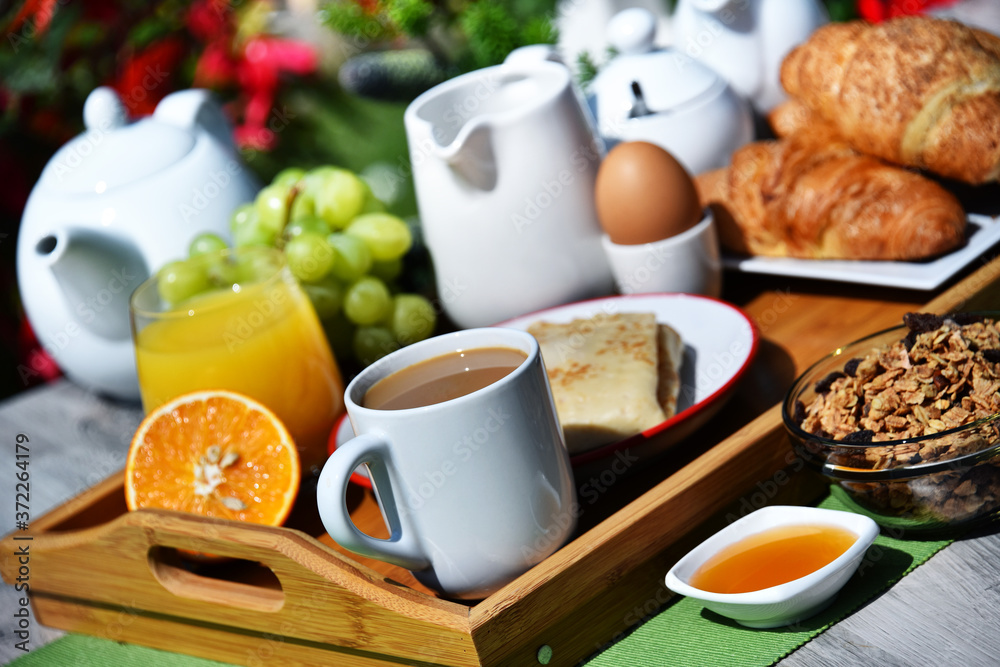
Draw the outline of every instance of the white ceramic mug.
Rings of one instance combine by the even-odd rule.
[[[718,298],[721,292],[722,276],[720,252],[713,216],[710,210],[706,210],[703,219],[693,227],[675,236],[651,243],[632,245],[614,244],[606,234],[602,239],[618,289],[623,294],[671,292],[698,294]]]
[[[356,436],[329,457],[319,479],[317,498],[320,516],[331,537],[346,549],[410,569],[419,581],[453,599],[481,599],[508,583],[558,549],[574,529],[576,513],[575,490],[569,459],[536,339],[523,331],[500,328],[466,330],[431,338],[396,351],[362,371],[347,387],[344,398]],[[461,350],[504,346],[522,351],[527,357],[513,372],[481,389],[452,400],[411,409],[385,410],[363,407],[363,398],[374,384],[397,371],[422,361]],[[344,497],[351,473],[361,463],[367,463],[391,537],[377,540],[361,532],[352,521]]]

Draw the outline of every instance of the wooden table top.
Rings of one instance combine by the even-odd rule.
[[[718,442],[779,401],[795,376],[813,361],[843,343],[900,322],[903,313],[928,306],[935,311],[1000,309],[1000,261],[988,263],[985,258],[936,293],[840,285],[807,280],[727,274],[725,298],[743,307],[761,331],[761,347],[756,361],[725,410],[725,419],[717,419],[695,435],[707,443]],[[952,544],[876,599],[779,663],[787,666],[876,664],[881,665],[939,664],[994,665],[1000,661],[1000,634],[991,630],[1000,624],[1000,534],[995,527]],[[31,515],[35,518],[123,468],[128,444],[142,416],[138,405],[107,400],[64,380],[23,393],[0,403],[0,430],[12,454],[14,435],[25,432],[31,439]],[[60,632],[32,625],[31,646],[35,648],[58,636]],[[6,662],[21,655],[4,627],[0,661]],[[3,533],[14,526],[14,505],[10,497],[0,510]],[[11,586],[0,587],[0,609],[14,609],[18,595]],[[640,476],[632,495],[642,491],[644,483]]]

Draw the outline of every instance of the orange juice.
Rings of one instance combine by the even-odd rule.
[[[138,313],[134,340],[143,407],[148,411],[181,394],[200,389],[225,389],[243,393],[263,403],[280,418],[296,441],[304,471],[321,464],[326,459],[326,442],[335,421],[343,410],[343,383],[328,343],[309,299],[285,268],[267,281],[199,295],[183,303],[179,308],[147,316],[149,323],[140,328]]]

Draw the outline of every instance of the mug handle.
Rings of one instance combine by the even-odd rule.
[[[317,502],[321,520],[332,539],[342,546],[359,554],[387,562],[415,571],[430,568],[430,561],[423,553],[411,527],[403,528],[403,522],[387,470],[387,463],[392,461],[389,443],[382,434],[363,434],[348,441],[333,452],[324,465],[318,481]],[[360,531],[351,519],[346,503],[347,484],[354,470],[362,463],[367,463],[371,474],[374,488],[390,532],[389,539],[374,538]]]

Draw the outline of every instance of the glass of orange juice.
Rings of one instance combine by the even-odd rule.
[[[282,253],[274,248],[249,247],[194,257],[215,287],[173,305],[163,301],[157,275],[136,288],[129,303],[142,404],[147,412],[177,396],[196,390],[222,389],[240,392],[263,403],[281,419],[295,440],[303,471],[316,471],[326,458],[326,442],[337,418],[343,411],[343,381],[320,323],[309,299],[289,270]]]

